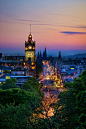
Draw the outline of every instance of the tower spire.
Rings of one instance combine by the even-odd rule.
[[[30,35],[31,33],[31,23],[30,25]]]

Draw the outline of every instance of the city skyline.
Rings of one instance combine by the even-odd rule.
[[[53,55],[57,51],[56,55],[57,53],[58,55],[58,51],[62,51],[63,55],[64,53],[69,54],[86,53],[86,14],[85,16],[86,8],[86,1],[84,0],[71,0],[73,1],[65,0],[60,1],[56,0],[49,0],[45,1],[35,0],[30,1],[28,0],[23,1],[23,0],[19,1],[15,0],[16,1],[8,0],[9,1],[4,0],[0,0],[0,48],[0,52],[5,53],[11,53],[13,54],[24,53],[25,43],[24,45],[25,39],[27,42],[28,36],[30,33],[30,23],[31,25],[31,33],[33,38],[36,42],[36,50],[42,50],[46,47],[48,52]]]

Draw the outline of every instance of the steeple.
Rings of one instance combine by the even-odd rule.
[[[59,51],[58,59],[61,60],[61,52]]]
[[[32,41],[31,29],[31,23],[30,26],[30,33],[28,37],[28,41]]]
[[[31,33],[31,23],[30,25],[30,35]]]
[[[25,41],[25,61],[31,60],[31,64],[33,61],[35,64],[35,41],[32,40],[31,29],[31,24],[30,26],[30,33],[28,37],[28,41]]]

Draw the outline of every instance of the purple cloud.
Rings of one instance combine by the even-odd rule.
[[[59,33],[69,34],[67,35],[79,34],[86,34],[86,32],[79,32],[67,31],[62,31]]]

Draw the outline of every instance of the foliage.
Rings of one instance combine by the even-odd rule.
[[[30,94],[26,91],[22,89],[18,88],[11,88],[13,89],[8,89],[4,90],[0,89],[0,104],[4,105],[12,103],[16,102],[15,103],[15,107],[17,105],[26,103],[30,98]]]
[[[71,88],[72,84],[73,83],[67,82],[66,82],[64,86],[66,88]]]
[[[28,89],[32,90],[35,89],[33,90],[38,90],[39,86],[39,84],[36,79],[37,78],[29,78],[28,81],[23,84],[21,88],[22,88],[26,90],[30,90]]]
[[[30,108],[25,106],[26,105],[20,105],[15,107],[14,105],[10,105],[9,107],[9,105],[6,107],[0,105],[0,128],[3,129],[21,129],[19,128],[24,129],[30,129],[31,127],[31,125],[29,123],[28,118],[31,114],[31,109]]]
[[[32,114],[35,113],[39,113],[40,111],[37,112],[36,109],[39,108],[42,112],[42,104],[41,102],[44,95],[40,89],[39,87],[40,87],[36,79],[34,78],[27,79],[29,80],[23,84],[21,88],[13,88],[14,85],[15,87],[15,80],[6,80],[6,83],[2,85],[3,89],[0,89],[0,126],[2,129],[6,128],[7,129],[11,128],[14,129],[20,129],[18,128],[25,129],[35,129],[33,128],[42,129],[40,128],[47,129],[85,129],[86,127],[86,71],[84,71],[81,75],[79,79],[75,78],[73,83],[66,83],[66,85],[65,85],[68,90],[64,92],[61,92],[58,97],[59,99],[56,105],[54,105],[54,107],[56,106],[55,110],[55,115],[49,119],[48,118],[44,119],[38,119],[37,116],[34,120]],[[9,88],[7,87],[11,87],[11,89]]]
[[[23,84],[21,88],[32,92],[38,96],[43,98],[44,96],[43,92],[40,90],[40,85],[37,81],[36,78],[29,78],[28,81]]]
[[[32,115],[32,113],[34,113],[36,109],[42,105],[42,102],[41,102],[44,95],[41,90],[40,91],[39,85],[36,79],[34,78],[29,78],[31,79],[27,79],[29,80],[23,84],[22,88],[14,88],[11,86],[16,84],[14,79],[12,80],[8,80],[6,81],[4,90],[2,89],[0,89],[0,126],[2,129],[6,128],[7,129],[11,128],[14,129],[20,129],[18,128],[25,129],[33,129],[34,125],[31,122],[30,117],[34,117]],[[11,89],[6,89],[10,86],[12,87]]]
[[[7,89],[13,88],[17,88],[16,84],[14,84],[18,82],[17,81],[14,77],[13,79],[8,79],[4,82],[6,83],[3,83],[3,84],[0,88],[4,90]]]
[[[85,129],[86,127],[86,117],[85,119],[86,115],[86,71],[83,71],[79,79],[75,78],[73,84],[72,82],[71,87],[69,83],[65,86],[67,86],[70,88],[67,91],[60,93],[58,97],[59,98],[59,102],[58,100],[56,107],[57,106],[56,112],[54,116],[53,118],[52,116],[53,125],[56,129],[56,126],[54,126],[57,121],[58,125],[58,128],[61,129]]]
[[[51,126],[49,119],[36,119],[34,122],[33,120],[31,124],[33,127],[33,129],[35,128],[40,129],[51,129],[52,128],[52,124]]]
[[[79,116],[78,114],[78,122],[80,123],[80,127],[79,125],[77,129],[80,128],[78,129],[86,127],[86,90],[81,92],[76,96],[76,107],[75,107],[78,112]]]

